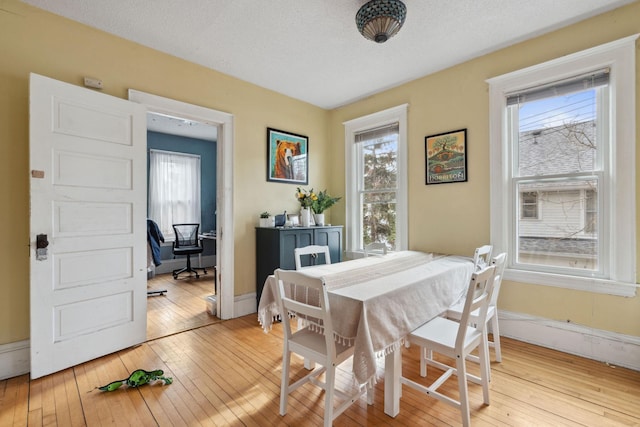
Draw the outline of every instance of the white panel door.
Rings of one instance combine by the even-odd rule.
[[[146,110],[144,106],[41,76],[32,74],[30,82],[30,292],[31,378],[37,378],[142,342],[146,339]],[[37,235],[45,235],[48,242],[46,252],[37,249]]]

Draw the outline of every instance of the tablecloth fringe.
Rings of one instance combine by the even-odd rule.
[[[378,358],[382,358],[396,351],[402,347],[404,345],[405,339],[404,337],[403,337],[387,346],[383,349],[375,353],[377,359]]]
[[[337,342],[346,346],[353,346],[355,342],[355,338],[350,338],[342,336],[335,332],[334,333],[334,340]]]
[[[274,323],[278,322],[280,319],[280,315],[277,303],[272,303],[258,310],[258,320],[263,329],[264,333],[270,332]],[[289,313],[289,318],[295,317],[295,313]]]

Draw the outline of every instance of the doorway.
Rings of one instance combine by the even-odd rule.
[[[216,261],[215,278],[217,285],[216,312],[220,319],[228,319],[233,318],[234,308],[233,270],[234,258],[232,200],[233,188],[233,116],[226,113],[130,89],[129,94],[129,100],[147,106],[147,112],[191,121],[215,127],[217,132],[216,187]]]
[[[191,120],[148,112],[146,121],[147,127],[148,217],[154,221],[164,238],[153,258],[154,263],[149,259],[147,283],[147,340],[153,339],[219,322],[217,315],[217,297],[214,292],[215,284],[216,177],[217,127]],[[191,257],[192,265],[206,269],[197,277],[184,272],[174,279],[172,272],[185,267],[186,257],[174,257],[173,252],[173,232],[171,223],[194,222],[200,224],[198,233],[205,237],[200,239],[203,249],[202,253]]]

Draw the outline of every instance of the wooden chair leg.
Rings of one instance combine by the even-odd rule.
[[[480,374],[481,383],[483,391],[483,401],[486,405],[490,404],[489,390],[490,372],[489,353],[487,341],[485,335],[485,342],[480,344],[478,347],[479,354]],[[484,332],[486,335],[486,330]]]
[[[335,365],[331,365],[327,367],[325,374],[325,399],[324,422],[324,427],[331,427],[333,423],[333,408],[335,389]]]
[[[498,314],[497,311],[492,319],[492,330],[494,347],[496,360],[497,362],[501,362],[501,354],[500,335],[498,321]]]
[[[427,375],[427,360],[433,358],[433,351],[425,347],[421,347],[420,350],[420,373],[421,377],[426,377]]]
[[[287,410],[289,387],[289,378],[290,362],[291,354],[289,351],[285,340],[285,345],[283,354],[282,371],[281,385],[280,400],[280,415],[284,416],[286,414]]]
[[[308,370],[312,370],[315,369],[315,363],[306,358],[304,358],[304,368]],[[298,317],[297,320],[297,329],[300,330],[304,327],[304,323],[302,319]]]
[[[460,410],[462,419],[462,423],[464,427],[470,427],[470,412],[468,396],[468,389],[467,380],[466,365],[465,358],[460,355],[456,356],[456,365],[458,381],[459,391]]]

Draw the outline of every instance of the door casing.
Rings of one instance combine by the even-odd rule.
[[[216,300],[218,317],[222,319],[234,318],[234,246],[233,231],[234,227],[233,216],[233,126],[234,118],[231,114],[135,90],[129,88],[128,95],[129,100],[146,106],[148,112],[168,115],[174,117],[187,119],[218,127],[217,156],[217,190],[216,209],[217,213],[216,228],[217,237],[216,242],[216,280],[219,296]]]

